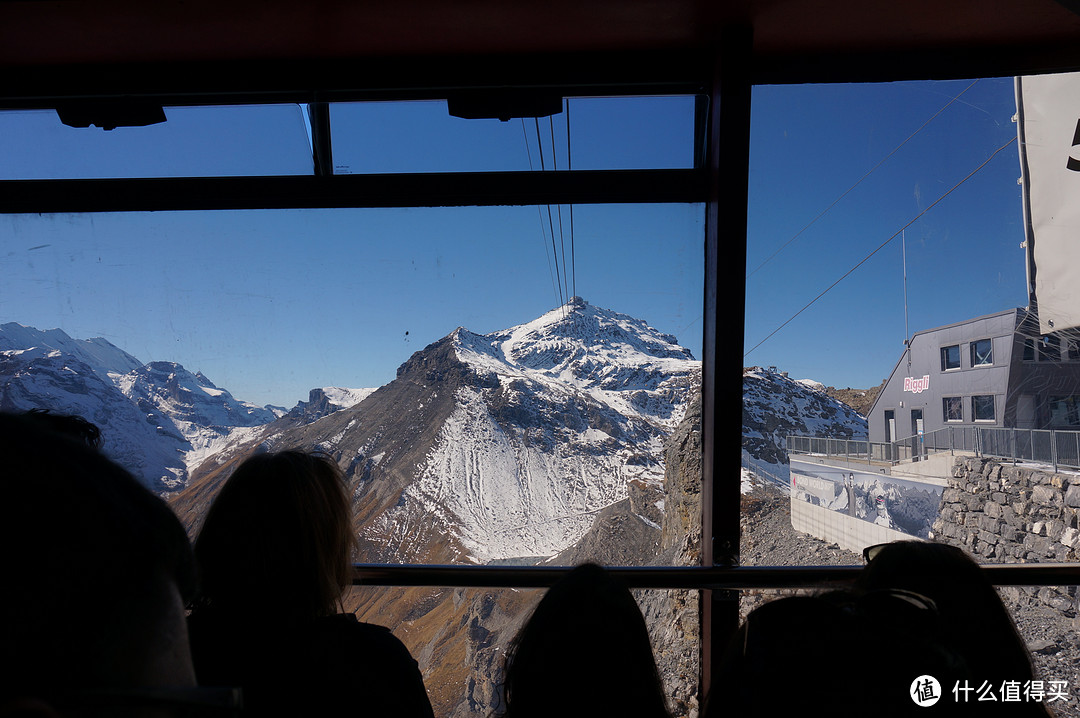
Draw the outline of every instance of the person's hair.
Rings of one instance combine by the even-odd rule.
[[[39,418],[0,413],[0,487],[7,512],[0,524],[0,560],[4,573],[4,587],[0,594],[0,663],[5,667],[0,677],[0,702],[15,695],[52,696],[56,691],[137,684],[159,652],[184,640],[180,598],[187,601],[195,592],[194,562],[185,530],[167,505],[119,466],[81,442],[48,430]]]
[[[881,547],[862,571],[856,585],[858,590],[902,589],[925,595],[935,602],[950,644],[962,649],[972,671],[982,679],[1029,680],[1033,677],[1030,655],[998,593],[975,561],[959,548],[941,543],[917,541],[899,541]]]
[[[865,714],[867,705],[874,705],[874,714],[892,717],[918,715],[923,709],[912,701],[909,692],[913,679],[924,674],[934,675],[948,691],[954,679],[967,675],[961,660],[940,641],[940,619],[932,600],[909,591],[879,591],[862,594],[845,591],[833,591],[815,596],[789,596],[770,601],[752,611],[717,660],[711,691],[702,714],[707,718],[719,716],[788,716],[804,712],[808,699],[823,716],[852,716]],[[782,690],[776,690],[778,676],[784,676]]]
[[[200,569],[201,593],[193,608],[248,616],[262,604],[282,618],[304,619],[337,613],[343,591],[350,581],[351,556],[356,544],[342,473],[335,462],[322,455],[293,450],[253,456],[242,463],[226,482],[210,508],[195,543],[195,554]]]
[[[549,589],[513,642],[507,658],[504,681],[505,715],[509,718],[606,715],[668,717],[665,695],[655,662],[645,621],[630,591],[609,573],[592,563],[578,567]]]
[[[26,412],[24,416],[30,420],[38,423],[43,429],[59,433],[95,449],[101,448],[101,432],[97,425],[79,416],[51,413],[48,409],[34,408]]]

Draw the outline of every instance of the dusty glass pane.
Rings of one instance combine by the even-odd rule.
[[[1,219],[12,242],[0,295],[0,405],[7,409],[43,408],[79,414],[102,425],[106,450],[157,491],[166,492],[194,534],[216,490],[235,465],[252,452],[300,447],[329,453],[345,473],[353,500],[361,562],[687,564],[699,561],[700,442],[699,419],[683,420],[700,387],[702,207],[684,205],[575,207],[573,235],[566,206],[563,238],[541,224],[537,207],[13,216]]]
[[[497,713],[504,706],[503,679],[505,657],[510,645],[544,593],[541,589],[473,589],[442,587],[355,587],[348,593],[345,607],[364,621],[389,626],[408,648],[419,664],[436,716],[485,716]],[[697,591],[633,591],[648,626],[653,652],[673,717],[693,715],[698,708],[697,697],[699,638]]]
[[[1014,421],[1017,414],[999,405],[1008,385],[1039,392],[1013,368],[1025,357],[1021,327],[1028,325],[1023,197],[1017,148],[1016,97],[1012,77],[960,81],[757,87],[753,97],[748,225],[743,433],[744,465],[759,478],[744,499],[749,522],[758,503],[772,501],[795,534],[784,542],[751,526],[746,563],[844,563],[857,560],[863,546],[908,537],[929,538],[939,517],[956,457],[975,452],[977,420]],[[1029,397],[1036,421],[1044,400]],[[962,278],[973,276],[996,279],[974,285]]]
[[[690,96],[659,97],[589,97],[564,99],[563,110],[553,116],[536,119],[466,119],[450,116],[446,101],[339,103],[330,105],[335,174],[422,172],[440,172],[688,168],[694,166],[694,98]]]
[[[120,127],[107,131],[97,127],[70,127],[63,124],[54,110],[0,111],[0,179],[68,179],[280,175],[312,174],[312,153],[302,110],[298,105],[247,105],[208,107],[165,107],[166,122],[138,127]]]

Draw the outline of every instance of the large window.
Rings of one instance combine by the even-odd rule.
[[[993,365],[993,361],[992,339],[984,339],[972,342],[970,343],[971,364],[972,367]]]
[[[959,369],[961,365],[960,354],[960,345],[950,345],[941,348],[941,370],[944,371]]]
[[[972,416],[975,421],[993,421],[996,419],[995,408],[995,397],[992,395],[976,395],[972,397]]]
[[[572,565],[586,561],[622,565],[695,565],[700,559],[700,440],[688,440],[673,461],[673,437],[699,437],[701,381],[704,205],[667,203],[24,214],[0,215],[0,232],[12,239],[0,291],[0,347],[21,351],[0,356],[0,394],[6,407],[78,413],[102,425],[106,451],[167,497],[194,531],[208,504],[184,489],[194,477],[230,469],[253,451],[305,448],[328,453],[343,468],[353,501],[360,563],[507,567]],[[693,97],[573,100],[569,138],[565,112],[540,123],[450,119],[444,102],[335,106],[336,132],[348,137],[335,161],[337,174],[509,170],[547,169],[573,170],[686,167],[694,163]],[[497,711],[500,658],[540,592],[371,587],[349,593],[346,609],[396,630],[419,660],[439,715]],[[693,703],[697,673],[696,593],[660,591],[641,597],[658,642],[674,642],[663,680],[680,688],[683,716]],[[92,173],[79,165],[46,176],[105,177],[140,172],[137,138],[163,129],[113,129]],[[300,146],[308,167],[257,162],[249,173],[311,173],[309,138],[299,108],[259,115]],[[47,156],[53,134],[100,139],[101,130],[52,127],[54,117],[35,117],[19,140]],[[180,150],[160,174],[233,172],[234,164],[186,166]],[[363,142],[381,132],[394,138],[382,154]],[[444,155],[418,151],[407,140],[416,132]],[[627,140],[642,150],[627,157],[620,149]],[[657,141],[647,147],[636,133],[646,130]],[[687,629],[672,637],[671,620]],[[35,176],[19,164],[15,176]],[[99,166],[115,155],[116,169]]]
[[[1080,397],[1076,396],[1059,396],[1051,398],[1049,403],[1051,425],[1057,427],[1080,427]]]
[[[1037,342],[1038,356],[1038,361],[1043,362],[1057,362],[1061,360],[1060,339],[1057,335],[1043,335]]]
[[[943,397],[943,419],[947,422],[958,422],[963,421],[963,404],[962,397]]]

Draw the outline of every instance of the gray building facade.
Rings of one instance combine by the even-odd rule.
[[[1080,333],[1039,335],[1037,315],[1026,309],[1018,308],[914,334],[867,416],[871,442],[892,442],[951,426],[976,426],[1039,429],[1080,429]]]

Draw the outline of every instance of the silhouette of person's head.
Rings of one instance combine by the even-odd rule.
[[[877,547],[870,561],[861,573],[856,585],[858,590],[900,589],[920,593],[934,600],[941,618],[946,640],[962,652],[975,678],[999,683],[1003,680],[1024,682],[1033,678],[1031,661],[1025,645],[998,594],[977,563],[959,548],[947,544],[917,541],[900,541]]]
[[[131,702],[133,689],[195,686],[182,607],[194,592],[195,579],[191,549],[186,533],[167,505],[114,463],[82,442],[47,429],[40,417],[0,414],[0,456],[4,457],[0,483],[7,512],[0,524],[0,564],[5,574],[0,597],[0,711],[7,715],[86,714],[86,705],[117,700]],[[128,690],[126,700],[115,696]]]
[[[511,718],[530,718],[534,716],[594,716],[602,715],[664,717],[668,715],[664,691],[659,677],[644,619],[629,589],[597,565],[587,564],[575,569],[548,590],[515,640],[507,660],[505,680],[506,717]]]
[[[43,429],[61,434],[95,449],[101,448],[101,433],[99,428],[91,422],[77,415],[56,414],[44,409],[37,408],[30,410],[24,414],[26,418],[39,424]]]
[[[341,596],[350,579],[350,562],[356,541],[351,522],[351,511],[339,466],[327,457],[298,450],[252,456],[241,464],[226,482],[209,510],[195,543],[195,554],[201,570],[201,596],[194,610],[259,620],[253,615],[263,609],[273,612],[275,620],[304,620],[338,612]],[[273,590],[273,600],[254,600],[269,590]]]
[[[907,591],[880,591],[863,594],[835,591],[817,596],[795,596],[773,600],[752,611],[728,645],[716,669],[705,712],[706,718],[723,715],[784,717],[801,714],[812,707],[815,714],[831,716],[915,716],[923,709],[908,696],[912,682],[922,674],[935,675],[943,684],[958,674],[955,657],[938,639],[940,618],[931,599]]]

